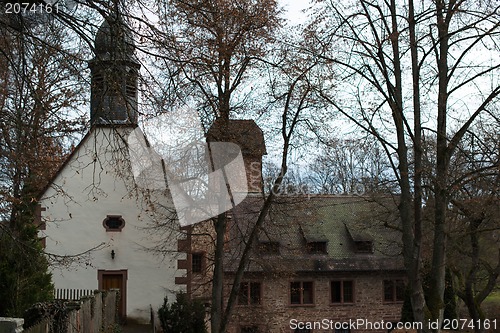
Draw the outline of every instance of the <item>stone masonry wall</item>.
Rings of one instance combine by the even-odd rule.
[[[5,333],[15,333],[22,332],[23,330],[22,326],[24,322],[24,319],[20,318],[10,318],[0,317],[0,332]]]
[[[300,277],[264,279],[249,279],[244,281],[260,281],[262,285],[262,298],[261,305],[255,306],[249,306],[237,305],[229,328],[227,333],[239,333],[242,326],[259,326],[260,332],[279,333],[289,333],[294,331],[289,327],[292,319],[303,322],[320,322],[324,320],[336,322],[346,322],[364,319],[372,323],[379,322],[397,322],[400,318],[402,303],[383,303],[383,279],[402,279],[402,275],[397,275],[385,273],[366,273],[354,275],[332,275],[327,276],[306,276]],[[347,304],[343,305],[330,303],[330,281],[338,279],[354,280],[354,304]],[[289,290],[291,281],[314,281],[314,305],[291,305]],[[386,329],[375,330],[367,329],[351,329],[351,332],[387,332]],[[312,332],[334,332],[334,329],[313,329]]]

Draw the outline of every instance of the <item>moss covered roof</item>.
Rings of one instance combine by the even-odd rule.
[[[304,271],[362,271],[385,270],[403,270],[400,241],[401,236],[397,229],[399,222],[396,205],[391,198],[374,198],[338,196],[315,196],[307,197],[280,198],[273,206],[260,231],[258,241],[255,245],[248,271],[281,270]],[[250,228],[257,219],[263,201],[255,198],[249,198],[235,209],[233,213],[234,218],[230,227],[231,245],[227,254],[226,270],[231,271],[236,269],[237,258],[242,248],[243,240],[248,234]],[[258,245],[265,242],[279,242],[279,253],[262,253]],[[326,253],[320,251],[310,252],[309,244],[326,242]],[[366,252],[366,245],[372,246]]]

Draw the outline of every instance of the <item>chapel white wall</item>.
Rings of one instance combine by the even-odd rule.
[[[175,277],[185,276],[185,270],[177,270],[177,259],[185,259],[185,254],[177,253],[178,224],[174,221],[170,222],[171,229],[154,230],[150,228],[158,222],[165,223],[165,212],[161,210],[161,206],[171,207],[166,196],[153,192],[148,203],[142,190],[135,187],[128,163],[128,155],[121,137],[125,139],[129,129],[96,127],[92,131],[57,177],[40,202],[45,209],[42,216],[47,228],[41,232],[41,236],[46,236],[46,252],[63,256],[72,256],[99,246],[99,249],[70,261],[68,267],[54,267],[52,271],[55,288],[98,289],[98,270],[120,270],[124,269],[128,270],[126,314],[130,318],[138,318],[149,319],[150,303],[155,309],[161,305],[166,294],[173,302],[176,293],[186,288],[175,284]],[[119,232],[106,232],[102,223],[107,215],[121,215],[125,222],[125,227]],[[158,255],[150,250],[162,241],[164,256]],[[115,259],[111,258],[111,250],[115,250]]]

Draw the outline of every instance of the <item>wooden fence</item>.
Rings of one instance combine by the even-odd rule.
[[[86,296],[91,296],[94,294],[94,290],[90,289],[55,289],[54,292],[54,299],[57,300],[79,300],[83,297]]]
[[[68,310],[70,305],[72,310],[66,315],[65,332],[56,332],[59,333],[89,333],[110,332],[114,331],[115,326],[118,325],[118,314],[119,290],[112,290],[105,292],[95,291],[92,296],[85,296],[76,302],[74,301],[68,302]],[[54,318],[47,318],[39,323],[24,330],[25,333],[45,333],[54,332],[51,328],[53,324]]]

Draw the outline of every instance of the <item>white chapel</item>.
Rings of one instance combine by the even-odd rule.
[[[161,191],[150,191],[139,188],[134,183],[127,146],[127,137],[138,125],[138,80],[140,65],[135,55],[135,48],[131,32],[120,17],[116,15],[107,18],[97,32],[95,39],[95,58],[88,63],[91,73],[91,128],[60,169],[39,198],[42,227],[39,234],[44,240],[46,252],[60,261],[52,270],[55,289],[87,290],[119,288],[121,292],[119,311],[123,319],[147,322],[150,318],[150,309],[157,310],[166,295],[173,301],[177,292],[184,291],[186,270],[178,268],[178,260],[185,260],[185,254],[178,252],[178,243],[182,238],[178,225],[175,221],[169,196]]]

